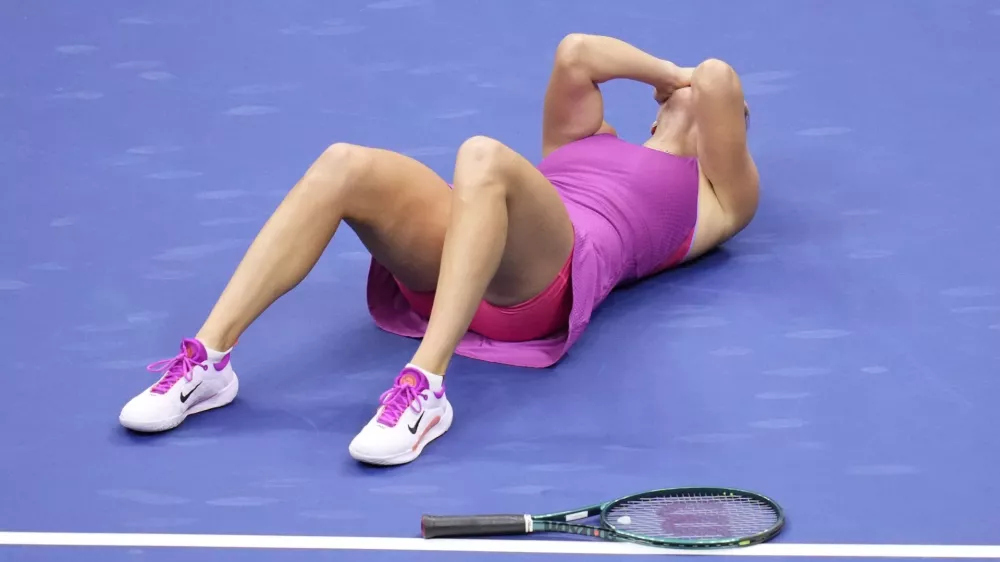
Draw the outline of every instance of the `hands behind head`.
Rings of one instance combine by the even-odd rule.
[[[660,107],[656,121],[651,125],[650,134],[655,136],[660,114],[663,110],[663,105],[677,90],[691,86],[693,74],[695,69],[690,67],[680,67],[669,61],[663,61],[665,70],[662,79],[662,83],[654,85],[654,99]],[[749,128],[750,110],[748,103],[744,100],[744,116],[747,128]]]
[[[692,76],[695,68],[680,67],[673,63],[668,61],[663,61],[665,70],[662,83],[654,85],[654,99],[660,107],[660,112],[663,112],[663,106],[668,99],[672,96],[674,92],[680,89],[691,86]],[[658,111],[657,118],[652,125],[650,131],[650,135],[655,135],[660,114]]]
[[[657,104],[661,105],[666,102],[675,91],[682,88],[690,87],[694,68],[690,68],[680,67],[673,63],[668,61],[663,61],[665,69],[662,82],[654,85],[654,99]]]

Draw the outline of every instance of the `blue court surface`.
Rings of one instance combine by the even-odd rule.
[[[774,543],[719,556],[1000,558],[1000,487],[997,482],[1000,375],[1000,102],[1000,0],[677,0],[290,0],[266,2],[7,0],[0,11],[0,214],[0,339],[4,366],[0,434],[0,561],[152,560],[235,561],[443,561],[572,559],[627,559],[650,550],[557,537],[461,542],[419,540],[421,513],[546,512],[576,507],[651,488],[701,484],[749,488],[776,498],[788,511],[789,527]],[[250,241],[286,191],[324,147],[337,140],[384,147],[416,156],[450,179],[456,147],[468,136],[487,133],[538,161],[542,96],[555,44],[572,30],[615,35],[687,66],[715,56],[738,68],[753,112],[750,140],[763,177],[763,202],[754,224],[722,249],[699,262],[614,294],[569,357],[552,370],[523,370],[459,359],[451,367],[449,389],[459,421],[413,465],[387,470],[363,468],[349,458],[346,447],[417,343],[380,332],[369,319],[363,295],[368,256],[351,231],[343,229],[308,280],[267,312],[243,338],[235,361],[244,384],[233,406],[192,418],[176,431],[146,438],[128,433],[116,423],[122,405],[154,379],[144,366],[174,353],[178,341],[198,328]],[[608,118],[628,140],[642,141],[656,110],[648,87],[613,83],[606,88]]]

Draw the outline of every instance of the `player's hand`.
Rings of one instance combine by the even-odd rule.
[[[669,61],[664,61],[664,75],[662,83],[656,85],[654,92],[654,99],[658,105],[662,105],[676,90],[690,86],[694,70],[693,68],[680,67]]]

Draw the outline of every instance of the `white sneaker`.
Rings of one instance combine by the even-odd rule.
[[[397,465],[411,462],[419,456],[427,444],[444,434],[451,426],[453,419],[453,410],[445,395],[444,385],[437,393],[431,389],[426,376],[417,369],[407,367],[400,373],[391,389],[383,394],[380,399],[381,406],[375,415],[350,444],[349,451],[353,458],[362,462],[378,465]]]
[[[128,429],[141,432],[162,432],[177,427],[190,415],[227,405],[235,399],[238,389],[238,380],[230,362],[230,353],[208,352],[202,343],[194,339],[184,339],[181,344],[181,352],[176,357],[154,363],[147,368],[152,372],[165,372],[160,380],[145,391],[128,402],[120,413],[119,422]]]

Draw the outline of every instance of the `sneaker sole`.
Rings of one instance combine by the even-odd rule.
[[[350,455],[357,461],[376,466],[392,466],[406,464],[416,459],[423,451],[426,446],[438,438],[450,429],[453,421],[453,411],[449,402],[448,407],[440,422],[436,425],[428,432],[415,450],[411,450],[404,453],[382,458],[367,456],[357,452],[349,448]]]
[[[238,392],[238,378],[234,378],[231,383],[214,396],[195,405],[180,415],[164,419],[152,421],[144,421],[128,420],[120,416],[119,421],[121,425],[133,431],[144,433],[155,433],[167,431],[176,428],[189,416],[209,410],[223,407],[233,402]]]

